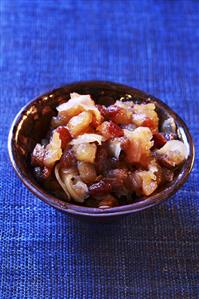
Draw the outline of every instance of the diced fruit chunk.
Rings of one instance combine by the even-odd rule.
[[[70,133],[73,137],[75,137],[81,134],[85,133],[89,126],[89,125],[92,121],[92,113],[87,111],[83,111],[85,112],[82,112],[78,115],[71,118],[67,125],[69,129]]]
[[[57,161],[61,158],[62,154],[61,144],[61,140],[58,132],[54,131],[50,142],[46,147],[46,150],[44,158],[44,165],[48,167],[53,167],[56,161]]]
[[[155,154],[158,160],[163,166],[168,167],[174,167],[177,165],[181,164],[188,156],[188,151],[186,146],[182,141],[178,140],[170,140],[160,149],[155,152]]]
[[[55,127],[60,126],[67,125],[67,124],[72,117],[76,116],[82,112],[84,110],[79,106],[74,106],[69,108],[67,109],[69,110],[64,110],[59,112],[57,116],[52,118],[52,126]],[[66,103],[62,104],[63,105]]]
[[[132,191],[133,191],[139,196],[145,195],[148,196],[154,192],[157,188],[158,187],[157,178],[153,171],[149,170],[148,171],[142,170],[136,170],[129,176],[129,180],[131,187]]]
[[[133,131],[131,131],[124,129],[124,133],[130,142],[125,145],[127,146],[124,146],[124,150],[126,155],[126,158],[129,163],[139,163],[144,166],[146,166],[149,161],[150,156],[151,154],[149,149],[153,146],[153,142],[151,141],[152,137],[152,134],[149,128],[143,127],[139,127]]]
[[[133,123],[137,125],[138,126],[148,127],[150,128],[152,132],[156,132],[158,129],[158,125],[159,119],[157,114],[155,110],[155,106],[153,103],[149,103],[147,104],[135,104],[133,107],[133,113],[132,117]]]
[[[94,163],[96,154],[97,147],[95,143],[82,143],[84,144],[74,145],[73,147],[73,151],[77,160],[87,162]]]
[[[147,196],[148,196],[154,192],[157,189],[158,185],[157,183],[155,174],[151,171],[136,171],[135,174],[135,176],[139,176],[140,177],[142,182],[141,185],[141,189],[143,194]]]

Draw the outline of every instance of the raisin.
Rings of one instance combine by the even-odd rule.
[[[96,105],[102,116],[105,117],[107,112],[107,108],[103,105],[100,105],[98,104]]]
[[[119,111],[121,111],[121,108],[117,106],[112,105],[108,107],[107,108],[106,113],[106,117],[110,117],[109,118],[113,117],[118,114]]]
[[[122,129],[117,125],[111,121],[109,127],[109,131],[113,138],[114,137],[122,137],[124,134]]]
[[[105,144],[101,145],[103,146],[98,146],[95,160],[96,168],[96,170],[98,174],[102,174],[107,170],[109,162],[108,161],[108,152]]]
[[[77,161],[73,152],[71,148],[66,148],[61,158],[60,163],[62,167],[66,168],[70,168],[76,166]]]
[[[90,195],[94,197],[97,196],[109,193],[110,191],[111,193],[112,188],[110,183],[104,180],[100,180],[100,181],[89,186],[89,189]]]

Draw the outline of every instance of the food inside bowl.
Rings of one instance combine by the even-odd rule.
[[[95,99],[88,95],[81,95],[77,93],[70,93],[70,99],[57,107],[57,116],[52,118],[51,125],[45,138],[37,143],[32,153],[31,160],[35,177],[50,192],[62,199],[83,205],[102,208],[106,208],[130,203],[139,198],[149,196],[166,184],[172,181],[176,173],[188,156],[188,152],[184,143],[179,140],[174,119],[170,117],[160,123],[160,118],[156,110],[155,103],[150,102],[144,103],[136,103],[130,95],[116,100],[114,104],[107,106],[95,104]]]

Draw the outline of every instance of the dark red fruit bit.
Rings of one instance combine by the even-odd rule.
[[[61,158],[60,162],[61,166],[65,168],[69,168],[75,166],[76,166],[77,161],[71,148],[69,148],[65,150]]]
[[[103,105],[100,105],[98,104],[96,105],[102,116],[105,117],[105,116],[107,112],[107,108]]]
[[[167,141],[163,134],[156,132],[153,134],[154,147],[159,149],[160,148],[165,144],[166,144]]]
[[[121,137],[121,146],[122,150],[127,151],[128,151],[130,147],[130,143],[131,143],[129,139],[127,137],[123,137],[122,139]]]
[[[120,110],[121,112],[121,108],[117,106],[112,105],[108,107],[107,108],[106,116],[109,117],[114,117]]]
[[[114,123],[119,124],[128,124],[132,123],[132,121],[131,117],[125,109],[117,106],[111,106],[107,108],[107,116],[106,118],[113,121]]]
[[[96,159],[95,157],[96,170],[98,174],[103,174],[109,167],[108,151],[107,148],[105,144],[101,145],[103,146],[98,146],[97,150]]]
[[[151,131],[156,131],[156,129],[157,129],[155,124],[153,120],[149,118],[146,118],[143,123],[142,126],[147,127],[151,129]]]
[[[31,164],[34,166],[43,166],[43,162],[45,153],[45,151],[44,147],[39,144],[36,144],[36,145],[33,151],[31,158]]]
[[[59,134],[59,136],[61,140],[61,145],[62,149],[65,149],[69,141],[70,142],[72,139],[72,137],[69,131],[66,127],[60,126],[56,129],[56,132],[60,133]]]
[[[114,137],[122,137],[124,134],[123,130],[117,125],[111,121],[110,122],[109,127],[109,131],[113,138]]]
[[[110,183],[106,181],[102,180],[100,180],[100,181],[89,186],[89,189],[90,195],[94,197],[97,196],[109,193],[111,192],[112,188]]]

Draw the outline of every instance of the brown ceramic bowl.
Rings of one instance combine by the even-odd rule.
[[[134,88],[127,86],[115,83],[99,81],[89,81],[87,82],[80,82],[69,84],[49,92],[33,100],[23,107],[14,120],[9,134],[8,143],[8,148],[11,162],[17,174],[30,191],[46,203],[62,211],[84,218],[91,218],[97,220],[106,220],[115,217],[140,211],[158,204],[169,198],[172,195],[182,186],[187,179],[191,171],[194,160],[194,145],[189,131],[182,119],[165,104],[154,97]],[[162,121],[170,116],[174,118],[182,141],[186,144],[189,152],[188,158],[185,162],[173,181],[160,190],[148,197],[127,205],[115,207],[107,209],[91,208],[78,205],[66,202],[55,197],[42,188],[35,179],[32,172],[30,162],[30,155],[36,143],[40,141],[45,135],[53,113],[52,112],[64,97],[69,99],[70,92],[77,92],[81,94],[89,94],[94,95],[97,103],[106,104],[110,105],[113,99],[127,94],[132,96],[138,102],[145,102],[149,101],[154,102],[157,108],[160,119]]]

